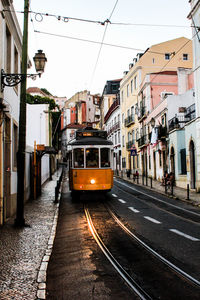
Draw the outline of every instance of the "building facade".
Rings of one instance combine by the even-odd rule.
[[[191,154],[192,157],[193,154],[193,159],[189,160],[188,163],[188,167],[192,168],[192,164],[195,169],[195,177],[194,181],[196,182],[195,187],[196,191],[200,191],[200,150],[199,152],[200,146],[200,84],[199,86],[200,70],[199,66],[200,64],[200,32],[199,34],[200,21],[199,17],[200,11],[200,1],[198,0],[190,0],[189,2],[191,6],[191,10],[188,16],[188,17],[191,21],[192,25],[193,47],[194,62],[193,64],[194,80],[195,98],[196,120],[195,119],[196,127],[196,140],[191,140],[191,142],[189,150]]]
[[[18,145],[19,108],[20,96],[20,86],[16,85],[15,87],[6,87],[1,86],[0,95],[0,226],[11,216],[15,213],[16,209],[17,181],[17,157],[16,157]],[[1,12],[0,17],[0,68],[4,70],[5,73],[20,73],[20,67],[22,48],[22,35],[12,3],[10,0],[2,0],[0,3],[0,8]],[[2,11],[4,10],[10,10],[10,12]]]
[[[149,48],[143,53],[138,53],[137,56],[129,66],[129,71],[126,71],[120,85],[120,91],[122,122],[121,126],[122,142],[122,169],[123,173],[131,174],[137,170],[143,175],[147,174],[147,162],[148,150],[147,148],[144,153],[141,148],[146,144],[145,137],[147,139],[148,131],[151,127],[148,117],[153,109],[154,110],[166,92],[175,93],[177,88],[177,83],[163,81],[165,72],[177,72],[177,68],[182,68],[191,69],[193,61],[192,46],[192,41],[183,37],[168,41],[154,45]],[[137,151],[132,151],[135,147]],[[151,86],[153,82],[154,87]],[[148,125],[146,120],[148,120]]]

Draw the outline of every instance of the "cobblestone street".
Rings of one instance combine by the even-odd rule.
[[[11,218],[0,230],[0,300],[8,300],[12,299],[19,300],[21,299],[26,300],[36,299],[38,285],[37,280],[38,274],[42,260],[48,246],[48,240],[50,236],[54,217],[57,210],[57,204],[54,203],[56,182],[58,179],[59,173],[54,173],[52,181],[47,181],[42,189],[42,195],[38,199],[28,202],[25,206],[25,218],[26,224],[30,225],[30,227],[20,228],[16,228],[13,226],[14,222],[14,218]]]

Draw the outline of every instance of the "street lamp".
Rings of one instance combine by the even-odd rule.
[[[4,86],[14,86],[21,82],[20,97],[20,104],[19,127],[18,149],[17,156],[17,208],[16,213],[15,226],[19,226],[21,227],[25,226],[24,211],[24,193],[25,171],[25,161],[26,139],[26,93],[27,77],[31,77],[34,75],[34,79],[37,74],[27,74],[28,48],[28,24],[29,4],[29,0],[24,0],[24,21],[23,36],[22,51],[21,74],[6,74],[2,71],[1,85],[4,89]],[[40,49],[34,58],[34,61],[36,66],[36,70],[40,75],[44,70],[45,63],[47,60],[44,54]]]
[[[38,51],[33,58],[35,65],[35,67],[37,74],[27,74],[19,73],[21,74],[11,73],[5,73],[3,69],[1,69],[1,91],[3,92],[5,86],[12,87],[17,85],[25,78],[23,77],[34,79],[32,80],[36,79],[36,75],[37,76],[41,77],[41,75],[44,71],[45,64],[47,60],[42,50],[38,50]]]

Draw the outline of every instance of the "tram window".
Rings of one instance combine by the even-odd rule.
[[[77,148],[75,149],[74,150],[74,168],[83,168],[84,166],[84,149],[82,148]]]
[[[87,148],[86,151],[86,167],[91,168],[91,167],[95,167],[98,168],[99,166],[99,152],[98,148]]]
[[[101,167],[110,167],[110,159],[109,155],[110,153],[110,149],[106,148],[101,148]]]

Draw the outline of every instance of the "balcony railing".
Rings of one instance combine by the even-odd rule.
[[[125,120],[125,127],[129,127],[131,124],[135,123],[135,116],[133,115],[128,116]]]
[[[176,116],[171,119],[168,121],[169,131],[172,131],[174,129],[178,129],[184,127],[184,125],[194,119],[195,119],[196,115],[195,104],[193,104],[186,109],[186,113],[183,115]]]
[[[135,141],[133,140],[126,143],[126,149],[129,150],[132,148],[135,143]]]
[[[162,124],[160,127],[159,125],[158,132],[158,140],[162,140],[167,138],[166,137],[168,136],[168,131],[166,126],[163,127]]]
[[[186,109],[186,111],[185,118],[186,118],[188,122],[194,119],[195,119],[196,115],[195,103],[193,104]]]
[[[114,124],[108,131],[108,135],[112,134],[113,132],[119,129],[120,129],[120,122],[118,122]]]
[[[145,106],[138,108],[138,121],[141,121],[145,116],[146,118],[146,115],[147,111]]]
[[[149,141],[148,137],[150,137],[148,135],[144,135],[138,139],[138,147],[141,147],[147,144]]]

